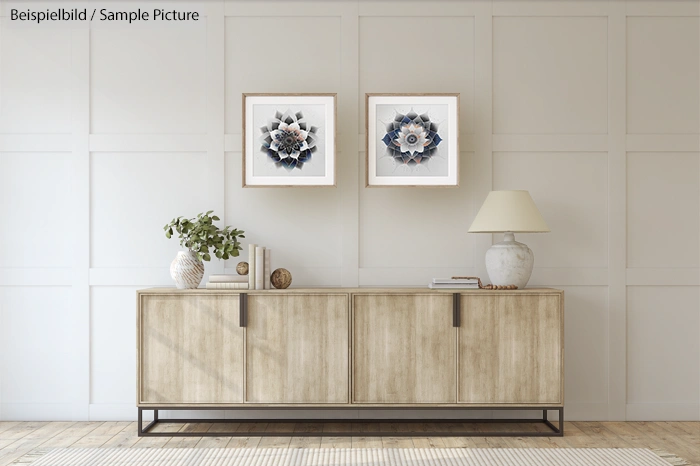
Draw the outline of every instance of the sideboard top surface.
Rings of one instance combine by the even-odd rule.
[[[297,288],[262,290],[232,289],[207,289],[203,288],[182,290],[174,288],[160,287],[137,290],[139,294],[161,295],[184,294],[195,294],[199,295],[216,294],[228,294],[237,295],[242,293],[253,294],[331,294],[335,293],[344,294],[372,294],[401,293],[452,294],[456,293],[463,294],[487,295],[529,294],[544,295],[542,294],[559,295],[563,294],[563,290],[551,288],[527,288],[519,290],[496,290],[474,289],[445,289],[437,290],[426,288],[408,288],[396,287],[388,288],[376,287],[348,288]]]

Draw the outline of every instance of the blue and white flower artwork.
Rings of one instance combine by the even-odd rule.
[[[244,130],[243,139],[243,186],[287,187],[292,186],[335,186],[335,158],[336,94],[244,94],[243,105]]]
[[[459,94],[409,94],[405,95],[389,94],[366,94],[367,114],[366,131],[367,137],[366,158],[367,186],[458,186],[458,118]]]
[[[398,162],[403,164],[416,165],[429,160],[431,156],[437,154],[439,143],[443,140],[438,133],[438,124],[430,121],[430,116],[426,113],[419,115],[412,109],[406,114],[397,112],[393,120],[386,124],[386,133],[382,139],[392,157]]]
[[[277,111],[267,124],[261,128],[261,150],[266,153],[274,164],[287,170],[302,169],[305,163],[311,160],[313,153],[317,151],[317,135],[318,127],[309,125],[305,119],[302,111],[294,112],[288,109],[283,113]]]

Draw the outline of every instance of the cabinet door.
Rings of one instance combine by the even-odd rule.
[[[167,404],[242,403],[243,357],[243,332],[239,320],[239,297],[235,295],[142,295],[139,322],[139,402],[144,403]]]
[[[461,325],[459,331],[459,401],[466,403],[487,403],[562,404],[563,318],[559,295],[502,294],[498,295],[463,295],[461,301]]]
[[[284,295],[248,295],[248,319],[246,331],[246,402],[259,403],[348,403],[349,381],[348,367],[349,309],[349,298],[347,294],[288,294]]]
[[[388,294],[354,295],[353,322],[353,403],[404,403],[409,404],[432,403],[454,403],[456,399],[456,331],[453,325],[453,312],[452,295]]]

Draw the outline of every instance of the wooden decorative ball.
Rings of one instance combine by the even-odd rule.
[[[270,279],[271,284],[277,289],[285,289],[289,287],[292,281],[292,275],[288,270],[283,268],[279,268],[272,272]]]
[[[236,267],[236,270],[239,275],[248,275],[249,271],[249,264],[246,262],[239,262]]]

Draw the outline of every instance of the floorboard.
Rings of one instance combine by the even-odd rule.
[[[565,422],[565,437],[444,437],[432,434],[446,431],[466,430],[476,432],[496,431],[503,432],[544,428],[536,424],[419,423],[411,425],[403,423],[285,423],[277,425],[266,423],[208,423],[162,424],[155,429],[161,432],[245,432],[250,437],[138,437],[136,422],[0,422],[0,466],[8,466],[17,459],[36,449],[68,447],[78,448],[296,448],[489,448],[648,448],[677,455],[695,466],[700,466],[700,422]],[[305,434],[291,437],[256,437],[256,432],[279,431]],[[393,436],[379,437],[371,435],[381,429],[391,432],[416,432],[412,437]],[[332,434],[339,431],[358,432],[354,437],[339,437]]]

